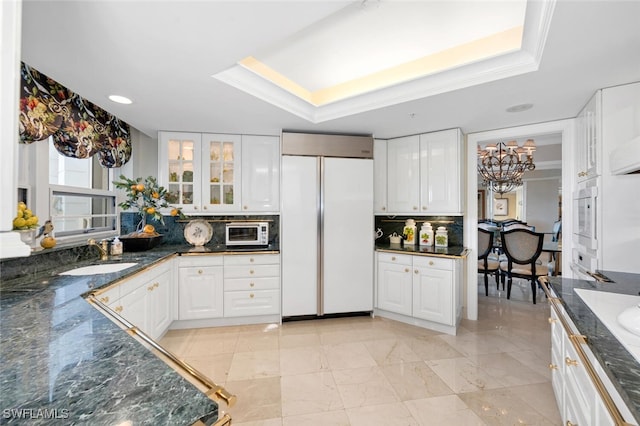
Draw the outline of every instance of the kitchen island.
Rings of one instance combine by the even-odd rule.
[[[75,276],[57,275],[61,272],[88,265],[99,264],[97,250],[87,246],[71,249],[58,249],[36,254],[28,258],[10,259],[1,261],[0,304],[0,403],[3,421],[9,423],[49,424],[53,421],[71,424],[145,424],[188,425],[196,423],[213,424],[218,420],[218,404],[159,358],[148,347],[87,302],[86,296],[119,280],[125,279],[175,256],[190,253],[225,254],[225,246],[211,246],[197,249],[184,245],[162,245],[149,251],[128,253],[111,259],[106,263],[131,262],[137,265],[115,273]]]
[[[603,322],[597,309],[592,310],[580,295],[584,291],[603,292],[599,299],[604,300],[607,293],[622,295],[638,296],[640,291],[640,276],[636,274],[619,273],[610,271],[600,272],[614,282],[589,281],[556,277],[550,277],[546,282],[553,298],[558,297],[553,302],[559,303],[580,336],[584,336],[584,342],[595,359],[595,370],[599,373],[606,375],[605,381],[609,381],[622,401],[617,404],[619,409],[624,412],[628,411],[633,418],[629,419],[625,415],[625,420],[634,424],[640,423],[640,362],[632,355]],[[563,404],[559,404],[562,413]]]

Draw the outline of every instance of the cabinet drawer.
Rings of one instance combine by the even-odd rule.
[[[225,279],[224,284],[224,291],[236,291],[259,290],[279,289],[280,285],[280,281],[279,277],[265,277],[261,278],[237,278]]]
[[[412,256],[406,255],[402,255],[391,253],[381,252],[376,253],[378,257],[378,261],[383,262],[387,262],[392,263],[409,266],[412,266]]]
[[[224,313],[225,317],[234,317],[258,315],[279,314],[280,310],[280,294],[279,290],[260,290],[256,291],[235,291],[225,292],[224,297]]]
[[[96,297],[99,301],[107,305],[109,305],[116,301],[120,299],[120,284],[115,284],[105,290],[100,292]]]
[[[280,264],[279,254],[263,254],[261,255],[224,255],[224,266],[245,265],[249,265]]]
[[[219,255],[206,255],[204,256],[183,256],[179,257],[179,267],[209,266],[219,266],[223,265],[223,256]]]
[[[452,259],[436,257],[426,256],[414,256],[413,261],[413,266],[420,268],[420,267],[431,268],[447,270],[453,270],[453,261]]]
[[[278,277],[280,274],[280,265],[245,265],[241,266],[224,266],[224,278],[240,278],[263,277]]]

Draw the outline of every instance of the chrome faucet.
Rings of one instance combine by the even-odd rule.
[[[105,238],[99,244],[94,240],[96,239],[89,239],[88,241],[88,245],[91,246],[95,246],[100,252],[100,260],[104,261],[109,259],[108,258],[108,242]]]

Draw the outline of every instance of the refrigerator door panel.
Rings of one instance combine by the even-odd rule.
[[[371,311],[373,307],[374,223],[373,206],[373,160],[337,158],[324,158],[324,314],[364,311]]]
[[[317,157],[282,156],[282,207],[281,216],[282,296],[282,316],[315,315],[317,311],[317,264],[318,224],[317,201],[319,185],[317,171]]]

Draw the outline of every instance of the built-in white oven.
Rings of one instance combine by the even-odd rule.
[[[590,250],[597,250],[598,246],[597,223],[597,214],[598,194],[597,179],[590,179],[590,180],[579,183],[578,188],[573,195],[573,230],[574,236],[573,241],[580,247]]]
[[[598,263],[596,254],[583,250],[579,248],[574,248],[572,251],[572,260],[570,266],[574,276],[574,278],[585,280],[594,280],[593,274],[598,270]]]
[[[265,246],[269,244],[269,224],[266,222],[234,222],[226,224],[226,246]]]

